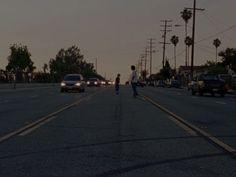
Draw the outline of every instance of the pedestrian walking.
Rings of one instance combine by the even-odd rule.
[[[136,97],[138,94],[137,89],[138,75],[135,69],[135,66],[133,65],[132,64],[131,69],[132,71],[130,79],[131,84],[133,92],[133,97]]]
[[[120,94],[119,93],[119,89],[120,85],[119,87],[120,83],[120,74],[117,74],[117,76],[115,80],[115,87],[116,95]]]

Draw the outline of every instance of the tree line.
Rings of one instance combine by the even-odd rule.
[[[8,63],[5,69],[0,69],[0,82],[57,82],[61,81],[65,74],[74,73],[81,73],[85,78],[96,77],[103,79],[103,77],[96,72],[93,64],[85,61],[84,56],[78,46],[73,45],[67,49],[60,49],[55,58],[51,58],[48,63],[43,64],[43,71],[34,71],[37,69],[33,62],[31,58],[31,54],[26,45],[18,44],[14,44],[10,46],[10,54],[7,59]]]

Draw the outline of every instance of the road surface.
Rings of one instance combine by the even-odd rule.
[[[234,149],[236,148],[236,131],[235,126],[236,122],[235,115],[236,98],[233,94],[225,97],[193,96],[184,89],[164,88],[155,88],[149,87],[139,88],[140,95],[136,98],[132,98],[131,87],[122,85],[120,95],[115,95],[114,87],[87,88],[85,93],[60,93],[58,88],[36,88],[17,90],[0,90],[0,177],[133,177],[236,177],[236,161]]]

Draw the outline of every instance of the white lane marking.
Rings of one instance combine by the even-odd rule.
[[[217,101],[216,102],[217,104],[226,105],[226,103],[225,102]]]
[[[56,118],[56,116],[52,116],[52,117],[41,123],[40,123],[37,125],[19,134],[18,136],[24,136],[30,133],[44,125],[52,120]]]
[[[174,113],[169,110],[156,102],[151,99],[150,98],[143,95],[142,96],[146,98],[147,102],[148,101],[160,109],[176,119],[180,122],[184,124],[194,131],[211,141],[220,147],[224,149],[233,155],[236,156],[236,149],[225,143],[217,138],[213,136],[207,132],[199,128],[193,124],[178,116]]]
[[[30,98],[36,98],[40,96],[38,95],[34,95],[30,96]]]
[[[193,99],[197,99],[199,97],[193,96],[190,97]]]
[[[10,102],[9,100],[2,100],[4,101],[0,101],[0,104],[4,104]]]

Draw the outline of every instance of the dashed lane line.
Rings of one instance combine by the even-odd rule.
[[[216,102],[217,104],[226,105],[226,103],[225,102],[217,101]]]
[[[181,123],[181,125],[183,124],[189,128],[196,133],[202,136],[219,147],[223,149],[227,152],[228,152],[234,156],[236,156],[236,149],[232,147],[227,144],[226,144],[217,138],[205,131],[199,128],[187,121],[182,118],[169,110],[155,101],[154,101],[150,98],[144,95],[141,95],[144,99],[160,109],[161,110],[166,113],[172,117],[177,121]]]
[[[76,106],[83,101],[85,101],[89,99],[94,95],[97,93],[93,93],[95,94],[85,96],[81,98],[81,99],[74,102],[68,105],[63,107],[58,110],[47,115],[27,125],[16,130],[5,135],[1,137],[0,138],[0,143],[1,143],[15,136],[19,135],[23,136],[31,132],[35,129],[38,128],[48,122],[56,118],[56,114],[57,115],[62,112],[69,109],[74,106]]]
[[[49,122],[58,117],[54,116],[53,116],[49,118],[43,122],[42,122],[31,128],[27,129],[27,130],[22,132],[22,133],[19,134],[19,136],[24,136],[31,133],[32,132],[37,129]]]

